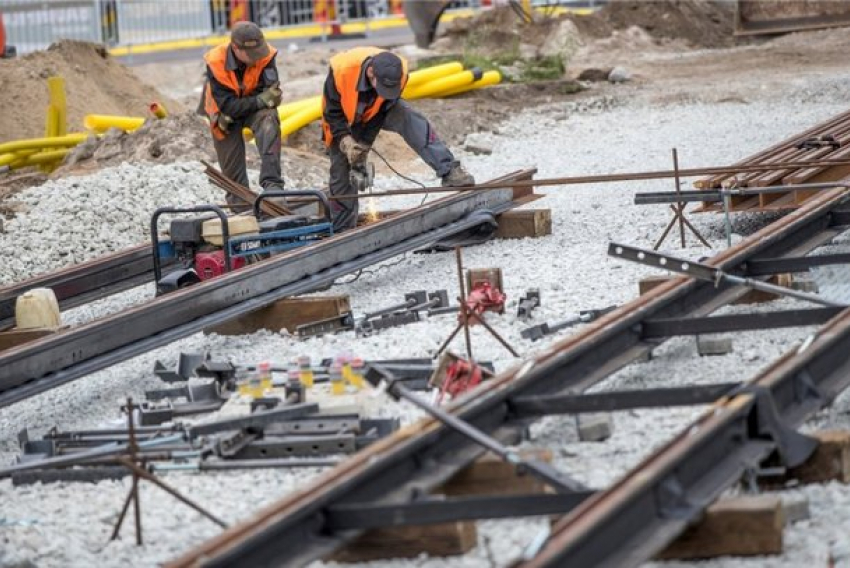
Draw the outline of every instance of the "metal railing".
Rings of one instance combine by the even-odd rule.
[[[225,34],[233,22],[250,19],[267,30],[317,23],[329,25],[357,21],[369,21],[394,15],[394,9],[400,5],[398,0],[0,0],[0,13],[5,23],[7,43],[14,46],[20,55],[46,48],[51,44],[62,39],[73,39],[105,44],[110,47],[120,47],[151,43],[205,38]],[[448,10],[498,5],[500,0],[451,0]],[[532,4],[573,6],[597,3],[578,0],[532,0]],[[409,1],[438,1],[434,0],[404,0]]]
[[[391,0],[0,0],[0,10],[5,24],[8,44],[15,46],[19,54],[40,50],[61,39],[74,39],[106,44],[110,47],[127,46],[156,42],[198,39],[226,33],[232,23],[242,20],[251,20],[264,28],[273,29],[314,23],[318,19],[328,24],[385,17],[391,15]],[[459,5],[479,5],[479,0],[460,0]]]

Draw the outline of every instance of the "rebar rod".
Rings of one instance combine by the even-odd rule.
[[[566,177],[525,180],[509,182],[490,183],[461,187],[425,187],[409,188],[357,195],[348,195],[328,196],[328,200],[340,200],[361,199],[369,197],[388,197],[429,193],[466,192],[485,191],[509,188],[518,188],[620,182],[653,179],[676,178],[677,172],[672,170],[653,171]],[[784,169],[797,169],[817,167],[845,166],[850,164],[849,160],[776,163],[738,167],[710,167],[677,170],[680,178],[720,173],[734,173],[757,172]],[[705,192],[710,194],[712,189]]]

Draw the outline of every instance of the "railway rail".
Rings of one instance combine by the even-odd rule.
[[[0,407],[19,401],[181,338],[260,308],[284,297],[304,293],[332,283],[336,278],[405,252],[417,249],[481,224],[490,216],[503,212],[523,202],[532,191],[525,187],[515,191],[511,189],[449,196],[416,209],[277,256],[209,281],[162,296],[140,306],[0,352]],[[141,274],[148,266],[138,258],[144,251],[137,249],[123,258]],[[522,170],[495,180],[502,183],[530,179],[535,170]],[[107,274],[121,264],[112,259]],[[72,281],[81,273],[69,270]]]
[[[850,312],[836,308],[780,312],[771,319],[705,316],[745,294],[747,289],[725,281],[707,282],[681,276],[650,291],[566,339],[490,380],[488,388],[449,406],[452,416],[501,443],[517,442],[531,421],[547,415],[664,405],[713,404],[712,410],[696,423],[698,430],[687,430],[607,491],[596,492],[580,489],[551,496],[485,496],[429,499],[428,494],[484,453],[484,448],[446,423],[428,418],[361,452],[316,479],[312,485],[281,500],[170,563],[169,567],[302,565],[322,557],[372,528],[473,519],[566,513],[552,535],[526,566],[632,566],[652,557],[686,527],[724,489],[767,456],[778,451],[789,467],[801,462],[813,450],[813,441],[796,433],[797,425],[850,384],[850,365],[843,356],[850,342]],[[825,322],[833,318],[807,349],[789,353],[765,373],[747,383],[585,395],[581,393],[646,354],[672,336],[725,329],[760,329],[774,325],[799,325]],[[808,253],[850,228],[850,197],[836,188],[808,200],[801,208],[706,262],[726,273],[760,279],[790,269],[805,270]],[[834,262],[844,262],[846,255],[836,255]]]

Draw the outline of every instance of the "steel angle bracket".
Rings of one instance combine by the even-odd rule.
[[[845,306],[848,304],[833,301],[814,294],[794,290],[781,286],[769,284],[762,281],[731,274],[712,266],[698,262],[658,253],[654,251],[639,248],[617,243],[609,243],[608,255],[659,268],[705,281],[714,282],[716,287],[722,283],[734,285],[739,285],[762,291],[807,301],[827,306]]]

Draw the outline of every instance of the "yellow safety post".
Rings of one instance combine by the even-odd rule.
[[[46,137],[64,136],[67,132],[67,110],[64,80],[61,76],[54,76],[47,79],[49,102],[46,119]]]
[[[129,132],[137,129],[143,125],[145,119],[140,117],[129,117],[106,115],[97,115],[92,114],[84,116],[84,127],[97,133],[102,133],[109,129],[114,127]]]
[[[493,70],[484,73],[481,79],[469,84],[456,88],[441,92],[434,95],[436,97],[445,97],[459,94],[484,87],[495,85],[501,82],[502,77],[499,71]]]

